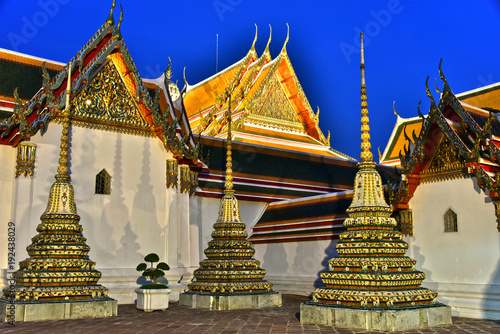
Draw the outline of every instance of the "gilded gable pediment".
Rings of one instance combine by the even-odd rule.
[[[93,124],[97,127],[114,127],[122,130],[128,132],[136,130],[141,131],[147,131],[151,130],[151,125],[145,120],[132,96],[123,81],[118,71],[111,60],[93,76],[89,85],[78,94],[72,101],[72,117],[78,124],[82,125],[82,123]]]
[[[269,118],[275,120],[280,120],[288,122],[301,123],[297,115],[277,78],[274,75],[270,80],[254,103],[252,110],[252,114],[255,115]]]

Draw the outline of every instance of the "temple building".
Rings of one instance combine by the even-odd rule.
[[[309,295],[321,282],[320,273],[328,269],[328,260],[337,255],[336,246],[342,232],[347,209],[353,199],[353,181],[358,170],[356,160],[331,147],[336,135],[324,134],[320,128],[320,115],[310,105],[285,47],[293,41],[293,34],[284,41],[281,52],[273,58],[269,51],[271,36],[264,51],[259,55],[252,40],[248,40],[249,50],[241,50],[241,60],[201,82],[178,87],[172,80],[172,66],[183,66],[174,59],[158,79],[142,79],[120,33],[121,21],[113,10],[98,30],[89,26],[89,39],[65,64],[0,48],[0,229],[15,228],[15,254],[9,258],[9,235],[0,233],[0,289],[8,285],[8,279],[31,255],[27,249],[39,233],[40,216],[45,213],[59,158],[66,84],[70,82],[68,171],[88,255],[100,275],[98,282],[118,304],[135,303],[139,275],[135,269],[147,253],[157,253],[171,268],[165,275],[174,301],[189,288],[211,242],[225,188],[227,140],[232,144],[232,182],[245,230],[255,252],[252,257],[266,271],[265,278],[276,292]],[[497,109],[496,86],[455,97],[445,86],[436,110],[424,119],[415,117],[413,130],[407,123],[406,133],[412,144],[405,144],[405,120],[400,120],[379,165],[374,168],[380,173],[382,184],[391,184],[389,193],[399,226],[407,229],[408,256],[417,260],[417,268],[426,274],[425,286],[440,293],[437,299],[453,306],[456,314],[482,316],[482,309],[498,309],[498,240],[495,211],[498,202],[496,176],[498,162],[496,157],[497,121],[487,108]],[[451,151],[464,167],[442,170],[437,161],[432,165],[436,151],[422,151],[431,141],[449,137]],[[457,222],[458,233],[444,233],[438,223],[446,212],[448,222]],[[230,96],[232,100],[231,122],[233,126],[230,135],[226,113]],[[451,197],[440,194],[448,183],[458,187]],[[465,258],[458,257],[465,245],[472,245]],[[432,255],[442,248],[446,257]],[[435,234],[425,225],[435,223]],[[483,316],[498,316],[498,312],[491,311]],[[465,306],[474,311],[462,313]],[[403,172],[402,181],[394,177]],[[428,204],[431,211],[421,209]]]
[[[28,248],[38,233],[37,227],[46,208],[54,173],[58,166],[66,84],[70,82],[68,168],[87,253],[100,274],[99,283],[106,288],[107,295],[121,303],[134,303],[138,277],[135,268],[147,253],[156,253],[171,267],[166,276],[174,300],[188,288],[209,244],[224,192],[226,161],[227,120],[223,116],[229,95],[234,96],[232,143],[233,186],[247,234],[255,249],[254,259],[260,262],[274,291],[308,294],[325,265],[322,261],[331,250],[341,230],[356,168],[356,161],[329,146],[329,136],[325,137],[319,127],[319,114],[313,112],[295,74],[285,47],[275,60],[270,57],[268,46],[259,58],[253,45],[243,60],[200,83],[180,90],[172,81],[171,64],[159,79],[142,79],[120,33],[121,20],[115,21],[112,10],[105,22],[71,60],[71,77],[69,65],[0,49],[1,80],[0,89],[0,156],[2,160],[0,227],[6,231],[10,225],[15,228],[15,256],[8,261],[8,235],[0,235],[1,288],[8,286],[8,280],[30,256]]]
[[[403,119],[397,115],[397,121],[387,146],[380,159],[380,164],[400,167],[399,176],[389,182],[388,191],[400,229],[409,245],[409,254],[419,263],[426,276],[425,285],[439,294],[438,300],[452,306],[453,315],[469,317],[500,319],[500,277],[498,265],[500,257],[499,223],[500,219],[499,170],[500,123],[497,117],[500,110],[500,87],[498,83],[454,95],[439,64],[439,72],[443,85],[442,89],[436,88],[440,98],[436,101],[427,85],[426,90],[431,103],[428,115],[423,115],[418,108],[418,117]]]

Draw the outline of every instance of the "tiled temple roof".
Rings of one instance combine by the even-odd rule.
[[[233,142],[233,171],[234,185],[237,197],[241,199],[256,200],[262,200],[271,202],[287,199],[300,198],[344,191],[352,189],[353,180],[357,170],[355,162],[337,158],[303,153],[287,150],[238,142]],[[200,140],[203,146],[203,156],[209,156],[208,163],[208,169],[201,169],[198,178],[200,189],[197,194],[201,196],[221,197],[223,188],[225,165],[225,140],[202,136]],[[393,169],[378,166],[384,176]]]
[[[352,190],[348,190],[341,192],[328,194],[299,199],[271,203],[267,208],[256,224],[253,226],[250,240],[254,243],[295,242],[300,241],[321,240],[338,239],[338,234],[344,230],[343,222],[346,217],[345,211],[351,203],[353,194]]]

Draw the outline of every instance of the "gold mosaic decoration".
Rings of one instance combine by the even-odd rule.
[[[180,192],[183,193],[188,193],[192,190],[191,189],[190,170],[188,165],[181,165],[179,169],[180,171]]]
[[[402,238],[402,233],[395,230],[397,224],[395,219],[391,217],[392,209],[384,200],[381,178],[375,167],[371,150],[364,70],[364,62],[363,41],[361,36],[361,67],[362,79],[361,83],[362,145],[361,161],[358,165],[359,169],[355,178],[353,201],[347,211],[348,217],[343,224],[347,230],[340,234],[340,240],[336,246],[339,256],[328,261],[330,269],[319,275],[326,287],[316,289],[312,294],[313,303],[335,306],[371,309],[379,308],[409,307],[433,304],[437,294],[420,286],[425,278],[425,273],[415,270],[416,261],[404,255],[409,246]]]
[[[245,229],[245,224],[241,221],[239,205],[234,193],[232,179],[231,125],[231,104],[229,101],[228,116],[228,127],[225,186],[224,195],[220,201],[219,214],[217,221],[214,225],[214,230],[211,235],[213,239],[208,244],[208,248],[204,250],[207,258],[200,263],[200,267],[194,271],[195,281],[188,285],[189,293],[223,294],[274,293],[271,284],[263,280],[266,272],[260,266],[260,262],[252,258],[255,252],[251,242],[247,240],[248,235]]]
[[[178,184],[178,163],[176,159],[168,159],[166,162],[166,187],[169,188],[177,188]]]
[[[253,106],[253,114],[255,115],[267,117],[272,119],[301,123],[297,115],[290,103],[277,78],[273,76],[269,81],[264,90]]]
[[[23,141],[18,145],[17,150],[16,169],[15,178],[19,177],[20,175],[24,175],[25,177],[30,176],[32,179],[34,175],[35,160],[36,158],[36,151],[37,145],[29,142]]]
[[[113,124],[117,126],[123,126],[131,128],[139,128],[145,130],[150,130],[150,126],[142,116],[132,97],[126,87],[120,75],[114,66],[112,61],[109,61],[95,76],[86,88],[72,101],[73,109],[72,117],[78,120],[83,120],[102,123]]]
[[[196,189],[198,186],[198,173],[193,171],[189,171],[189,177],[190,185],[189,194],[190,196],[194,196],[196,193]]]
[[[413,214],[411,209],[407,210],[405,210],[399,211],[395,216],[396,221],[397,219],[398,226],[398,230],[405,236],[413,236]]]
[[[79,223],[80,217],[77,212],[74,200],[74,191],[68,169],[69,157],[69,99],[71,80],[68,78],[68,87],[66,91],[66,108],[62,112],[64,116],[60,148],[59,165],[57,169],[56,180],[51,187],[47,207],[41,218],[41,222],[37,228],[38,235],[32,238],[32,243],[26,248],[30,257],[19,263],[20,269],[13,274],[15,281],[15,294],[11,294],[9,290],[4,289],[4,298],[11,298],[19,302],[45,302],[67,300],[107,300],[108,290],[97,283],[102,274],[94,268],[96,264],[87,257],[90,247],[85,244],[86,240],[82,235],[82,227]],[[71,69],[67,77],[71,79]]]
[[[454,147],[451,141],[444,135],[440,144],[428,169],[422,172],[421,173],[421,182],[426,183],[442,181],[468,177],[469,175],[466,165],[466,161],[461,157],[459,152]]]

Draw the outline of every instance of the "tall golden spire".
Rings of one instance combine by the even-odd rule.
[[[66,103],[65,108],[63,112],[63,119],[62,124],[63,128],[62,133],[60,147],[60,157],[58,161],[59,165],[57,169],[58,174],[55,177],[57,181],[65,182],[69,182],[70,180],[68,165],[69,135],[68,137],[69,132],[70,114],[70,101],[71,79],[71,70],[72,62],[69,62],[68,67],[68,75],[66,93]]]
[[[70,94],[71,90],[71,70],[72,64],[70,61],[68,68],[66,95],[66,107],[60,111],[63,117],[59,164],[55,177],[56,181],[51,186],[46,209],[40,218],[41,222],[37,228],[38,235],[32,238],[32,244],[26,248],[30,257],[18,263],[20,268],[14,275],[16,286],[15,299],[24,302],[70,302],[74,300],[92,302],[111,300],[107,295],[109,290],[97,283],[102,274],[95,269],[95,262],[91,261],[88,256],[90,249],[82,233],[83,229],[79,223],[80,217],[77,212],[74,197],[74,189],[70,182],[68,163],[69,159]],[[93,306],[82,306],[84,310]]]
[[[395,218],[391,217],[392,207],[386,203],[381,176],[375,167],[371,150],[364,69],[363,35],[361,32],[361,100],[362,144],[361,161],[358,165],[359,169],[355,176],[352,203],[346,211],[348,217],[344,222],[345,231],[339,235],[340,240],[336,245],[338,256],[329,260],[329,269],[319,275],[326,286],[316,289],[313,293],[313,302],[338,307],[355,308],[367,310],[374,309],[394,309],[394,307],[425,307],[433,304],[437,294],[419,286],[426,276],[425,273],[414,270],[416,261],[404,255],[408,247],[401,233],[395,229],[397,225]]]
[[[225,187],[224,193],[229,195],[234,194],[233,186],[232,179],[233,181],[232,168],[232,155],[231,146],[232,142],[231,133],[232,115],[231,108],[231,94],[229,97],[227,116],[228,118],[228,126],[227,143],[226,164]]]
[[[367,99],[366,92],[364,56],[363,35],[361,31],[360,35],[361,43],[361,63],[360,67],[361,71],[361,116],[362,114],[361,121],[362,124],[361,129],[361,137],[362,141],[361,146],[362,151],[360,155],[362,162],[373,162],[373,156],[371,152],[370,133],[369,121],[367,105]]]

